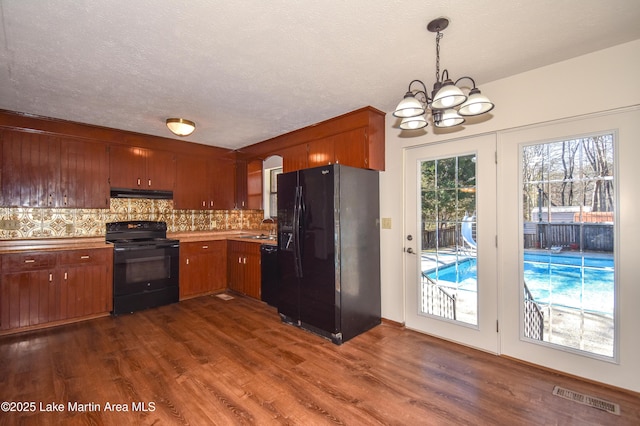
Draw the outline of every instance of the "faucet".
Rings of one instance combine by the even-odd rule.
[[[274,219],[270,217],[263,219],[261,223],[262,224],[270,223],[271,225],[269,232],[269,235],[275,235],[275,227],[276,223]]]

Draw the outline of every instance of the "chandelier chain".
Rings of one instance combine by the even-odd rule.
[[[436,82],[440,82],[440,40],[443,36],[442,32],[437,32],[436,39]]]

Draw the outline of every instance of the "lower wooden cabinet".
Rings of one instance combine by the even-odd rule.
[[[108,313],[112,310],[112,281],[113,257],[112,248],[76,250],[50,252],[39,251],[7,254],[1,255],[0,294],[0,330],[19,329],[44,325],[50,323],[61,322]]]
[[[232,241],[228,241],[228,287],[232,290],[257,299],[261,299],[261,259],[260,244],[250,242]]]
[[[180,299],[193,297],[226,289],[227,265],[227,242],[224,240],[216,240],[214,241],[188,242],[180,244]]]
[[[60,306],[62,319],[68,319],[93,315],[111,311],[113,302],[112,249],[94,249],[90,250],[76,250],[61,252],[58,256],[58,263],[61,276],[61,293]]]

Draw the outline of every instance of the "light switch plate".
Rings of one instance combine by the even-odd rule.
[[[392,219],[390,218],[382,218],[381,223],[382,230],[383,229],[391,229],[392,227]]]

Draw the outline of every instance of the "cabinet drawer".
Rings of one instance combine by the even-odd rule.
[[[72,265],[95,264],[104,264],[110,261],[109,256],[111,249],[89,249],[85,250],[76,250],[60,252],[59,255],[59,265]]]
[[[56,263],[56,255],[53,253],[28,252],[24,253],[19,253],[2,255],[2,273],[11,272],[16,272],[34,270],[49,269],[55,267]]]

